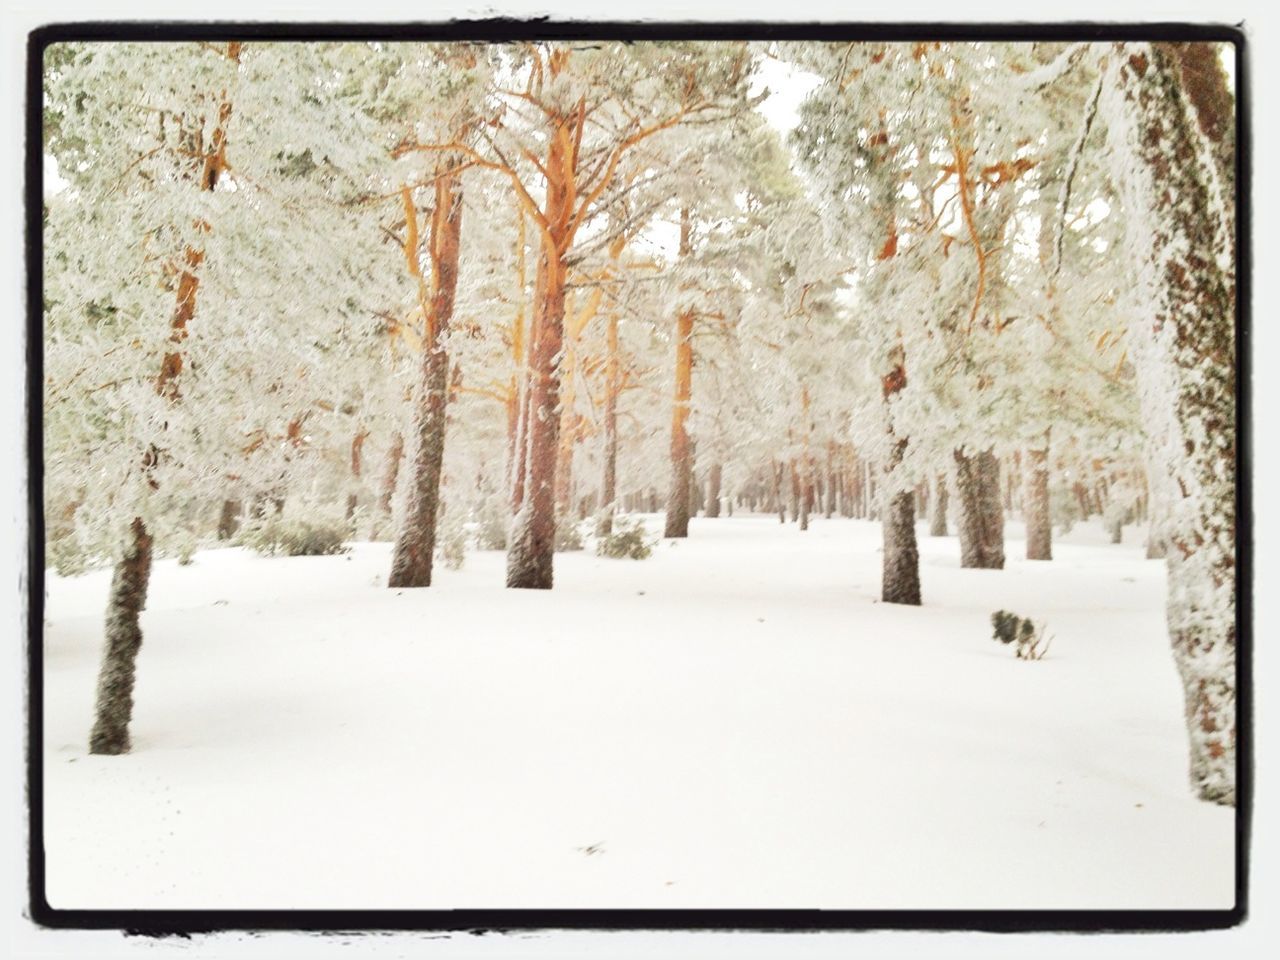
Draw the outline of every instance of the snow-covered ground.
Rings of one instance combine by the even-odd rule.
[[[463,571],[438,570],[430,590],[385,590],[390,545],[362,543],[346,556],[268,560],[236,548],[199,552],[193,565],[156,564],[140,654],[132,755],[101,758],[86,753],[109,571],[66,580],[49,573],[46,640],[45,799],[48,899],[57,908],[821,907],[826,908],[1227,908],[1233,904],[1233,812],[1193,800],[1186,785],[1180,689],[1163,629],[1164,564],[1143,559],[1139,529],[1111,547],[1098,527],[1085,524],[1056,544],[1052,563],[1024,562],[1021,526],[1008,524],[1006,571],[959,570],[957,540],[920,536],[924,607],[879,604],[879,525],[819,518],[806,534],[767,516],[693,520],[687,542],[663,542],[646,562],[558,554],[554,592],[506,591],[503,553],[470,553]],[[997,607],[1048,620],[1054,639],[1047,660],[1023,663],[991,639],[989,616]]]

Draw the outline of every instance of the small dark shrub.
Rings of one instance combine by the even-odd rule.
[[[347,552],[345,541],[350,531],[346,522],[325,519],[307,520],[274,516],[249,527],[242,532],[240,543],[263,555],[304,556],[335,555]]]
[[[1037,660],[1043,658],[1048,651],[1049,643],[1045,638],[1045,628],[1042,624],[1038,631],[1032,620],[1007,611],[1000,610],[992,614],[993,638],[1003,644],[1016,644],[1015,654],[1018,659]]]
[[[629,518],[625,516],[614,516],[611,533],[598,539],[596,545],[597,555],[613,558],[627,558],[639,560],[649,557],[657,540],[648,537],[641,521],[637,518]]]
[[[567,517],[562,517],[557,521],[554,545],[554,552],[567,552],[584,550],[584,542],[579,523]]]

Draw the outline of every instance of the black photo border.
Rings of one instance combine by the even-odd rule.
[[[1048,931],[1083,933],[1210,930],[1237,926],[1248,916],[1249,849],[1253,793],[1252,578],[1253,574],[1252,413],[1250,402],[1251,181],[1250,91],[1245,32],[1239,26],[1185,23],[848,23],[563,21],[496,18],[439,22],[333,22],[115,21],[59,23],[39,27],[28,35],[26,107],[25,198],[28,489],[27,652],[28,664],[26,748],[29,918],[39,926],[56,929],[112,929],[153,936],[238,931],[361,931],[688,930],[785,931],[911,930],[1015,932]],[[1235,810],[1235,906],[1222,910],[909,910],[725,909],[194,910],[57,909],[46,900],[43,801],[43,626],[45,583],[45,535],[43,511],[43,166],[42,103],[44,50],[52,44],[71,41],[368,40],[400,41],[455,40],[494,42],[525,40],[636,41],[677,40],[955,41],[1212,41],[1233,44],[1235,54],[1236,114],[1237,305],[1235,323],[1237,351],[1237,744],[1238,804]]]

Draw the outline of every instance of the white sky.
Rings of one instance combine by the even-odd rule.
[[[798,124],[798,109],[804,98],[821,81],[818,76],[777,60],[764,58],[750,88],[751,95],[755,95],[767,87],[770,94],[758,109],[770,123],[785,136]]]

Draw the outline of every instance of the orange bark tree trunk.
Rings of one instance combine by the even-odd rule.
[[[432,268],[430,301],[423,310],[426,323],[421,385],[413,432],[414,448],[406,507],[395,545],[388,588],[430,587],[439,507],[439,491],[444,456],[447,406],[449,395],[449,361],[446,344],[455,301],[461,245],[462,209],[462,190],[457,174],[436,177],[435,204],[429,239],[429,251]],[[411,272],[421,269],[418,265],[416,212],[406,189],[406,218],[410,225],[406,247]]]
[[[551,589],[553,582],[553,558],[556,523],[555,484],[559,445],[560,361],[563,340],[566,270],[565,255],[572,240],[571,228],[574,206],[570,121],[564,117],[553,131],[545,167],[547,174],[545,210],[546,225],[542,232],[539,267],[540,287],[533,319],[526,406],[523,416],[525,440],[525,458],[519,508],[514,521],[507,565],[507,586],[511,588]]]
[[[603,537],[611,534],[616,495],[618,442],[617,427],[617,403],[620,390],[620,369],[618,351],[618,319],[616,310],[611,309],[608,316],[606,378],[602,418],[603,442],[601,497],[601,506],[596,535]]]
[[[692,335],[695,311],[687,307],[680,311],[676,325],[675,358],[675,374],[670,452],[672,474],[666,512],[664,537],[683,538],[688,536],[691,490],[692,459],[687,424],[690,411],[693,359]],[[679,253],[682,258],[687,258],[691,252],[689,208],[685,207],[681,211],[681,223]]]

